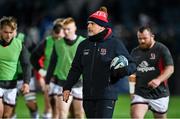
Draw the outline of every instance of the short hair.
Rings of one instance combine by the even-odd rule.
[[[55,24],[53,27],[53,31],[57,34],[63,29],[62,25],[58,24]]]
[[[152,35],[153,33],[152,28],[151,28],[148,26],[142,26],[137,30],[141,33],[142,33],[146,30],[150,32]]]
[[[63,25],[65,19],[63,18],[58,18],[53,21],[53,25],[54,25],[58,24]]]
[[[63,25],[67,25],[71,23],[75,23],[75,20],[71,17],[69,17],[65,19]]]
[[[0,26],[1,30],[5,25],[6,27],[6,25],[10,27],[14,30],[17,29],[17,22],[16,18],[15,18],[11,16],[8,17],[4,16],[0,19]]]

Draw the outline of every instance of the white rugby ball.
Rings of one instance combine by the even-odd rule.
[[[118,56],[114,58],[113,59],[111,62],[110,68],[114,67],[113,68],[115,69],[122,68],[126,66],[128,66],[128,61],[126,57],[122,55],[121,55],[119,56]]]

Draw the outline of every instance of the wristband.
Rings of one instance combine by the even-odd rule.
[[[129,92],[130,94],[134,94],[135,90],[135,82],[129,82]]]

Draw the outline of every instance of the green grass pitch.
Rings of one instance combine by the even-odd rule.
[[[121,95],[120,94],[118,101],[116,103],[115,109],[114,113],[113,118],[130,118],[130,114],[129,116],[130,110],[130,99],[129,95],[123,95],[125,94]],[[179,109],[180,101],[180,96],[171,96],[170,99],[168,114],[168,118],[180,118],[180,107]],[[23,97],[21,96],[19,96],[17,103],[16,111],[17,117],[17,118],[21,118],[26,119],[24,118],[29,118],[29,112],[26,106],[25,107],[25,102]],[[41,93],[38,93],[37,96],[37,100],[40,116],[41,118],[43,111],[44,105],[43,98]],[[146,115],[145,119],[146,118],[151,118],[153,117],[151,112],[149,111]]]

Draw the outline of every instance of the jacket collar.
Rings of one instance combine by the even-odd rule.
[[[91,41],[96,42],[102,42],[107,40],[109,36],[110,37],[112,34],[112,29],[110,28],[108,28],[103,31],[95,35],[91,36],[90,35],[88,39]]]

